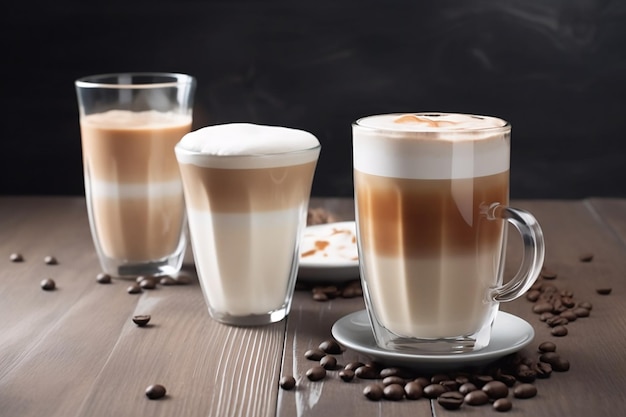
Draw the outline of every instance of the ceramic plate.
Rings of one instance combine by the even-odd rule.
[[[305,229],[300,246],[300,266],[298,275],[300,279],[312,281],[342,281],[359,278],[359,268],[356,241],[356,228],[354,220],[345,222],[338,222],[309,226]]]
[[[480,366],[517,351],[528,345],[534,339],[534,330],[528,322],[514,315],[500,311],[497,315],[492,330],[490,345],[476,352],[441,355],[429,354],[425,355],[396,352],[383,349],[376,345],[370,325],[369,319],[365,309],[351,314],[338,320],[332,327],[332,334],[338,342],[353,350],[371,357],[384,363],[415,368],[423,368],[431,370],[441,370],[459,368],[467,366]]]

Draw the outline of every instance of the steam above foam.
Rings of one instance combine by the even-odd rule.
[[[290,128],[242,123],[233,123],[206,127],[189,133],[176,145],[176,152],[179,162],[186,163],[207,167],[233,169],[278,167],[306,163],[316,160],[319,150],[320,144],[316,137],[308,132]],[[266,154],[269,158],[258,158]],[[315,148],[318,152],[309,152]]]
[[[495,117],[440,113],[418,113],[416,114],[391,114],[371,116],[360,119],[353,126],[353,160],[355,169],[368,174],[389,177],[415,179],[453,179],[477,177],[495,174],[509,170],[509,144],[510,126],[504,121]]]

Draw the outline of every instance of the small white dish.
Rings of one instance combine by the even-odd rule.
[[[300,263],[298,275],[299,279],[310,281],[330,282],[337,281],[343,281],[359,278],[359,266],[356,239],[356,227],[354,221],[345,221],[308,226],[304,231],[300,245]]]
[[[462,368],[468,366],[481,366],[519,350],[531,343],[534,337],[534,329],[528,322],[514,315],[502,311],[498,312],[492,328],[492,333],[489,345],[479,351],[453,354],[417,354],[405,353],[387,350],[378,347],[374,339],[368,315],[364,309],[350,314],[338,320],[332,327],[332,336],[341,344],[355,351],[369,356],[386,364],[436,371]]]

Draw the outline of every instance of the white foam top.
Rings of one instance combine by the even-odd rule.
[[[232,169],[274,167],[301,164],[316,160],[319,154],[320,144],[317,138],[309,132],[284,127],[260,125],[245,123],[233,123],[210,126],[186,134],[176,146],[175,150],[179,162],[208,167]]]
[[[190,115],[179,114],[171,112],[161,112],[152,110],[136,112],[125,110],[109,110],[109,111],[87,115],[81,118],[81,123],[86,125],[103,126],[113,128],[137,129],[167,127],[171,127],[190,124],[192,120]]]
[[[500,118],[459,114],[418,113],[416,114],[392,114],[372,116],[358,120],[353,127],[353,162],[356,170],[375,175],[398,178],[421,179],[434,179],[469,178],[497,174],[509,169],[510,146],[509,142],[510,126]]]

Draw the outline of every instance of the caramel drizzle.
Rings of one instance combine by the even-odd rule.
[[[439,127],[452,124],[451,122],[442,120],[434,120],[418,116],[414,114],[405,114],[395,119],[394,122],[399,124],[414,123],[426,124],[430,127]]]

